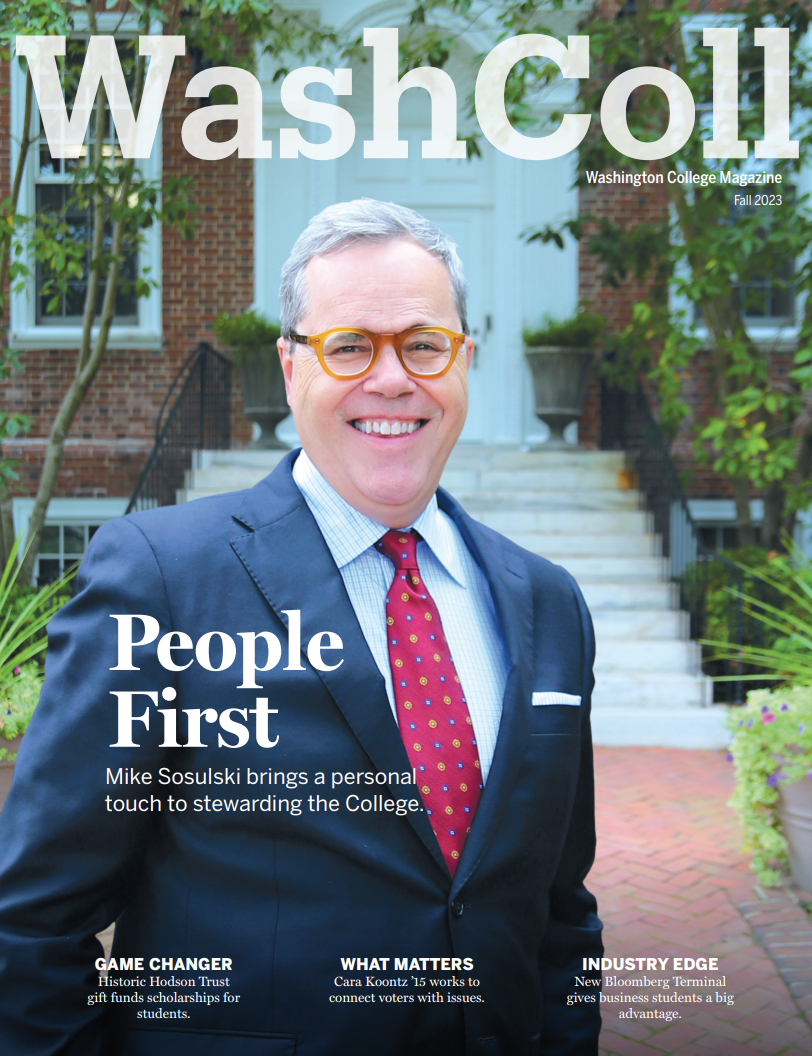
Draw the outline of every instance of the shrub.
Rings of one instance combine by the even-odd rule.
[[[213,325],[214,332],[232,351],[235,361],[239,362],[245,352],[254,349],[269,349],[276,355],[275,344],[281,333],[279,325],[269,321],[261,314],[251,311],[233,315],[222,310],[217,316]]]
[[[786,840],[782,832],[777,811],[780,783],[812,779],[812,688],[796,686],[788,689],[750,691],[746,705],[729,711],[726,721],[734,737],[728,758],[734,764],[736,772],[736,788],[730,803],[736,810],[745,832],[745,849],[753,853],[751,865],[762,884],[773,885],[780,881],[782,872],[788,865]]]
[[[555,320],[547,315],[538,329],[525,329],[522,334],[526,347],[536,347],[540,346],[557,347],[590,348],[595,347],[599,339],[605,331],[607,322],[605,317],[599,313],[593,313],[580,309],[574,316],[563,320]]]
[[[40,588],[26,586],[19,582],[21,564],[17,560],[22,541],[21,535],[13,545],[7,562],[0,576],[0,723],[0,737],[12,739],[25,730],[38,700],[41,680],[35,658],[43,654],[47,644],[45,626],[56,612],[69,598],[67,584],[76,572],[75,568],[50,584]],[[3,748],[0,758],[8,757],[8,751]]]
[[[28,663],[22,667],[18,667],[12,681],[0,693],[0,737],[9,741],[25,732],[38,702],[43,679],[39,667],[36,663]],[[12,753],[6,748],[0,748],[0,759],[13,759],[16,753]]]
[[[697,606],[697,593],[705,587],[706,637],[720,643],[736,642],[739,603],[741,602],[742,637],[745,644],[762,647],[784,646],[787,635],[777,628],[767,624],[759,616],[761,602],[771,604],[796,617],[803,617],[804,605],[784,595],[779,588],[797,586],[802,582],[812,589],[812,568],[802,557],[796,565],[775,552],[753,546],[722,551],[720,556],[738,566],[740,576],[736,576],[727,564],[709,559],[689,564],[680,578],[684,607],[695,610]],[[738,592],[754,600],[746,601],[738,597]]]
[[[742,578],[735,587],[727,586],[723,588],[728,597],[740,603],[743,617],[762,629],[761,638],[743,637],[742,647],[738,648],[731,624],[717,627],[725,636],[705,639],[701,644],[719,650],[712,659],[743,664],[751,668],[762,668],[762,674],[748,674],[741,676],[744,680],[781,681],[794,686],[812,685],[812,561],[788,538],[789,555],[767,554],[763,567],[740,565]]]

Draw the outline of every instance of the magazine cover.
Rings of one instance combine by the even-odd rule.
[[[574,3],[552,0],[276,3],[271,0],[0,0],[0,1052],[5,1056],[796,1056],[812,1052],[812,380],[809,8],[783,1]]]

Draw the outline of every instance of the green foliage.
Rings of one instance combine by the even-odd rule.
[[[699,607],[697,595],[700,590],[705,589],[704,605],[707,616],[706,629],[707,637],[717,643],[732,643],[736,641],[739,603],[739,595],[782,607],[786,613],[802,619],[806,612],[803,606],[783,594],[780,588],[797,586],[800,581],[812,590],[812,568],[805,560],[797,567],[777,553],[754,546],[721,551],[721,557],[738,566],[738,574],[722,561],[704,560],[688,565],[680,578],[684,602],[692,610]],[[749,601],[741,601],[742,636],[745,643],[771,648],[788,637],[775,627],[766,625],[757,614],[762,611]]]
[[[17,673],[10,684],[0,691],[0,739],[11,740],[24,733],[28,726],[39,698],[43,679],[37,663],[30,663],[16,669]],[[16,754],[11,752],[6,748],[0,748],[0,759],[13,760]]]
[[[213,325],[214,332],[236,354],[234,358],[239,358],[239,353],[256,348],[274,348],[281,332],[278,324],[270,322],[262,315],[252,310],[238,314],[231,314],[222,310],[217,316]]]
[[[796,687],[772,691],[756,690],[749,692],[746,706],[730,710],[726,722],[734,738],[730,751],[736,774],[736,783],[731,805],[736,809],[745,833],[745,850],[753,853],[751,865],[761,882],[767,885],[777,884],[788,865],[786,840],[782,832],[777,811],[781,783],[812,779],[812,687]]]
[[[12,440],[22,434],[27,434],[32,423],[32,419],[28,416],[0,411],[0,445],[3,439]],[[2,448],[0,448],[0,481],[7,486],[11,483],[20,479],[17,471],[18,461],[14,459],[7,459],[2,456]]]
[[[772,348],[757,347],[747,334],[746,318],[764,316],[766,287],[777,297],[790,290],[797,304],[812,288],[812,259],[806,250],[812,239],[812,204],[800,174],[812,156],[812,66],[804,38],[810,23],[810,8],[787,0],[745,0],[734,12],[739,27],[739,138],[751,144],[764,136],[763,49],[754,46],[754,29],[765,24],[789,28],[792,138],[801,142],[799,159],[764,163],[741,159],[704,159],[701,121],[713,97],[712,50],[685,30],[693,8],[684,0],[664,5],[640,2],[609,18],[598,4],[579,27],[590,39],[590,78],[582,87],[579,111],[593,115],[589,133],[579,148],[578,186],[588,187],[585,172],[617,169],[665,176],[668,171],[735,173],[773,168],[784,182],[746,190],[777,192],[781,204],[733,207],[734,185],[657,185],[667,198],[668,213],[660,223],[632,210],[620,219],[580,215],[525,235],[527,240],[563,246],[572,237],[602,261],[604,285],[614,288],[632,277],[647,288],[629,324],[617,338],[613,363],[604,369],[629,378],[644,370],[656,387],[663,427],[672,437],[689,412],[681,390],[692,379],[697,359],[707,354],[716,402],[709,416],[693,423],[697,456],[711,462],[716,472],[759,489],[771,489],[771,501],[782,503],[785,521],[812,501],[809,467],[812,463],[812,430],[808,429],[807,393],[812,386],[812,312],[807,310],[789,379],[774,369]],[[681,151],[658,162],[637,161],[619,154],[601,133],[600,108],[606,86],[620,72],[645,65],[673,69],[687,84],[697,105],[697,127]],[[669,124],[669,107],[660,89],[643,86],[632,95],[626,116],[631,134],[642,142],[660,139]],[[538,18],[552,6],[543,0],[513,0],[498,7],[502,17]],[[639,194],[649,198],[653,185],[642,183]],[[707,329],[709,337],[697,338],[697,324]],[[723,14],[717,24],[730,25],[730,13]]]
[[[761,564],[740,562],[742,578],[735,586],[727,585],[710,593],[708,601],[718,605],[718,610],[711,609],[711,616],[717,618],[709,633],[719,635],[701,643],[719,650],[714,659],[738,662],[749,669],[758,668],[761,673],[743,675],[743,680],[772,679],[795,685],[812,686],[812,562],[788,539],[789,557],[772,552]],[[744,619],[750,627],[760,624],[762,635],[750,637],[744,634],[744,646],[740,649],[733,644],[736,640],[729,615],[725,620],[724,593],[741,603]]]
[[[590,348],[596,345],[606,329],[606,319],[602,314],[580,310],[568,319],[558,320],[546,316],[541,326],[535,329],[524,329],[523,336],[525,345],[529,347],[539,346],[556,347]]]
[[[67,584],[75,573],[75,569],[42,588],[24,588],[19,584],[21,565],[17,560],[23,537],[18,537],[11,549],[8,561],[0,574],[0,694],[4,693],[15,677],[14,670],[42,653],[48,644],[44,631],[46,625],[58,609],[68,598]]]

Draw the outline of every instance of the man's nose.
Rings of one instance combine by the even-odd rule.
[[[364,384],[364,390],[368,392],[376,392],[389,398],[393,398],[414,391],[415,385],[413,380],[404,369],[398,357],[393,344],[388,341],[382,345],[373,367]]]

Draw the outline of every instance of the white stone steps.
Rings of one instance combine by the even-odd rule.
[[[593,714],[598,713],[605,707],[625,709],[643,707],[657,711],[674,707],[705,708],[711,701],[711,680],[689,674],[649,672],[637,671],[631,678],[629,672],[601,673],[597,676],[593,697]],[[611,743],[596,735],[593,739],[600,744]],[[669,742],[664,739],[658,742],[647,741],[669,747]]]
[[[594,622],[597,646],[593,708],[594,741],[599,744],[645,744],[711,748],[728,743],[721,725],[721,708],[704,708],[711,700],[711,682],[699,673],[700,649],[688,639],[689,619],[679,608],[678,586],[668,581],[659,538],[652,533],[653,517],[643,509],[639,493],[630,489],[622,452],[523,451],[514,446],[461,444],[453,451],[441,481],[470,514],[527,549],[567,568],[581,587]],[[198,452],[194,469],[188,476],[185,499],[251,486],[272,470],[284,451]]]
[[[616,472],[625,467],[625,455],[621,452],[611,452],[576,450],[568,451],[519,450],[515,445],[495,445],[459,444],[451,453],[446,468],[470,467],[497,470],[516,470],[525,471],[537,468],[546,470],[562,467],[611,469]]]
[[[523,548],[556,562],[563,561],[565,557],[580,556],[625,556],[656,557],[659,540],[653,534],[607,533],[579,533],[577,532],[511,532],[511,539]]]
[[[269,474],[268,468],[245,466],[236,464],[232,466],[215,465],[204,470],[193,471],[188,475],[194,477],[195,485],[195,490],[202,490],[211,493],[240,490],[252,487]]]
[[[615,469],[563,467],[552,469],[500,471],[452,467],[445,470],[441,479],[442,486],[454,493],[471,490],[507,490],[515,494],[523,491],[548,492],[580,490],[597,491],[618,491],[618,473]]]
[[[230,450],[205,450],[195,452],[195,470],[205,470],[213,466],[244,466],[262,468],[265,474],[269,473],[278,462],[290,452],[287,448],[263,449],[242,448]]]
[[[227,491],[240,490],[236,488],[203,488],[196,487],[184,489],[178,492],[177,502],[189,502],[197,499],[215,496],[222,494]]]
[[[568,570],[579,584],[604,582],[615,584],[641,583],[665,581],[667,568],[665,559],[658,557],[599,555],[595,556],[571,555],[559,555],[555,562]]]
[[[557,508],[573,511],[610,510],[624,510],[635,511],[640,507],[638,492],[603,489],[580,491],[563,489],[546,491],[536,490],[483,489],[471,490],[458,488],[453,491],[454,497],[475,517],[478,510],[546,510]]]
[[[588,607],[593,613],[599,610],[672,610],[678,607],[678,594],[675,585],[668,582],[630,583],[611,583],[586,581],[580,580],[579,584]]]
[[[472,516],[493,529],[512,538],[520,533],[539,532],[545,533],[612,534],[625,533],[631,535],[647,534],[652,518],[645,510],[601,510],[544,509],[496,510],[472,504],[468,509]]]
[[[676,673],[696,676],[699,671],[699,647],[693,641],[659,639],[646,641],[644,648],[636,640],[603,638],[596,632],[596,650],[595,673],[600,676],[623,673],[636,677],[640,673],[670,675]]]
[[[595,607],[591,612],[596,638],[601,641],[619,639],[633,640],[640,651],[648,647],[641,644],[653,639],[687,639],[689,631],[689,614],[673,609],[653,610],[641,609],[607,609]]]

